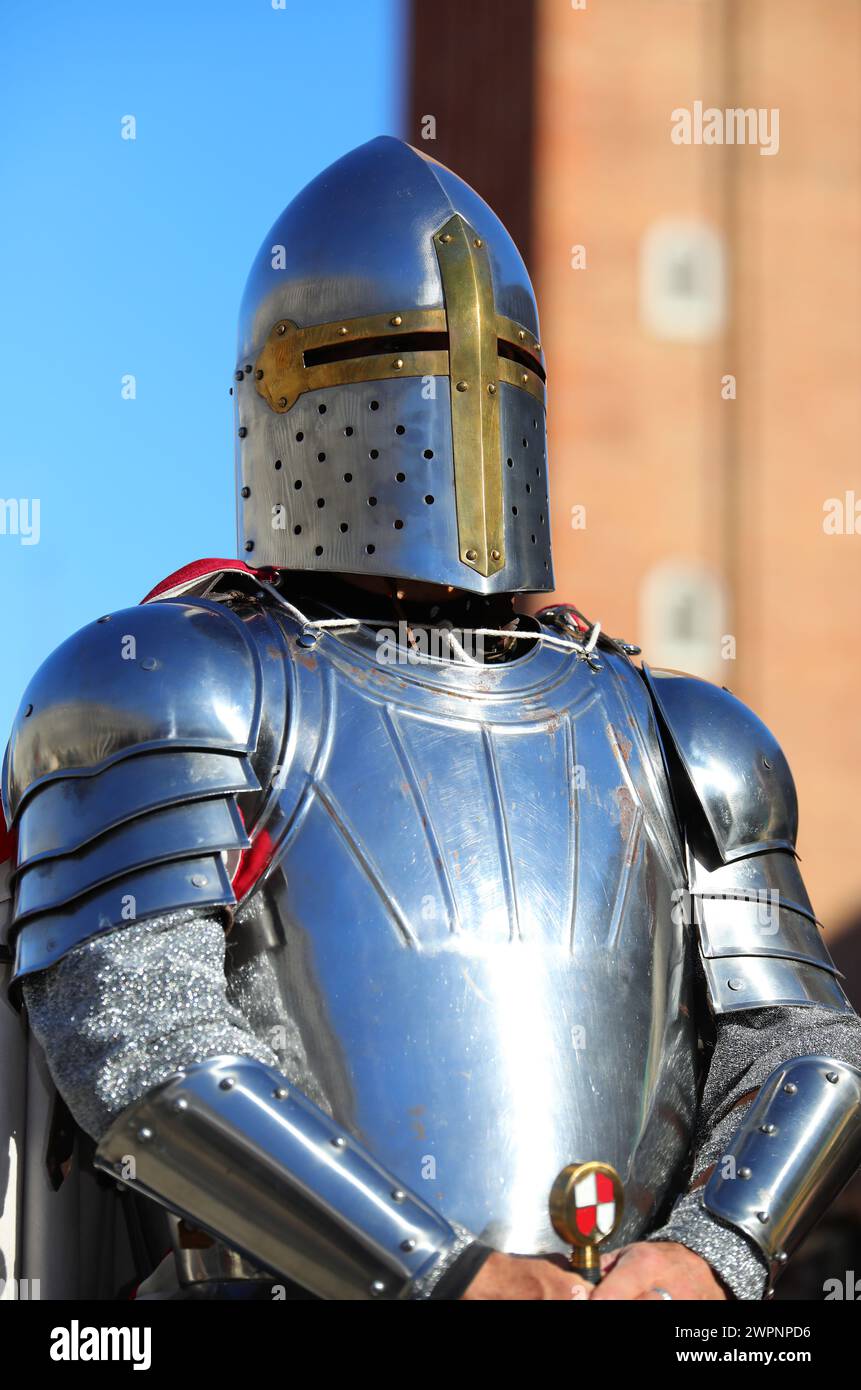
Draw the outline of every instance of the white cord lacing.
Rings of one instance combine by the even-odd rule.
[[[601,630],[601,622],[594,622],[584,642],[545,631],[481,628],[468,629],[474,636],[536,641],[557,650],[572,652],[582,659],[592,658]],[[327,631],[356,631],[361,627],[388,628],[392,626],[392,619],[370,619],[348,618],[310,619],[273,586],[257,576],[256,583],[273,597],[305,630],[318,631],[320,636]],[[453,663],[482,667],[483,663],[470,656],[448,628],[441,627],[436,630],[448,643],[453,653]]]

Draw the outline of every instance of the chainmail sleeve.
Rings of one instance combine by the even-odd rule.
[[[767,1265],[753,1241],[709,1213],[702,1205],[702,1189],[712,1167],[718,1162],[737,1129],[755,1092],[777,1066],[793,1057],[821,1053],[861,1067],[861,1018],[821,1008],[781,1007],[726,1014],[717,1019],[717,1036],[699,1111],[691,1185],[674,1206],[665,1225],[650,1234],[649,1240],[677,1241],[706,1259],[736,1299],[762,1299],[767,1286]]]
[[[224,969],[225,933],[219,920],[183,913],[164,916],[97,936],[72,949],[51,968],[23,979],[21,986],[31,1029],[43,1050],[54,1081],[80,1127],[98,1141],[122,1110],[177,1070],[218,1055],[245,1055],[271,1066],[282,1066],[284,1059],[256,1035],[241,1012],[228,1001]]]

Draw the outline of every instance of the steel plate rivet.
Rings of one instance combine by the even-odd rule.
[[[399,370],[403,368],[405,362],[400,358],[396,358],[392,364],[394,369]]]
[[[776,1126],[772,1123],[766,1123],[760,1126],[760,1131],[764,1134],[771,1136],[776,1133]]]
[[[201,888],[205,887],[208,881],[206,876],[202,874],[193,874],[191,880],[191,882],[194,887]]]
[[[795,1095],[798,1089],[796,1083],[788,1082],[783,1086],[784,1093],[791,1095]]]
[[[342,1149],[346,1147],[346,1140],[341,1136],[336,1136],[332,1138],[331,1143],[335,1148]]]
[[[253,540],[248,540],[245,544],[244,548],[246,552],[251,552],[254,548],[254,544]]]
[[[394,1189],[391,1194],[392,1200],[397,1203],[402,1203],[405,1199],[405,1194],[403,1190],[399,1189]]]
[[[479,249],[483,244],[482,240],[479,236],[474,239],[474,246]]]
[[[142,669],[149,671],[155,670],[159,664],[155,658],[149,657],[141,660],[140,665]]]
[[[400,326],[402,323],[402,316],[398,314],[395,315],[390,318],[390,324],[393,326]]]
[[[234,379],[238,382],[242,381],[243,377],[243,372],[240,370],[236,370],[234,374]]]
[[[375,1280],[371,1286],[371,1292],[373,1296],[378,1296],[385,1292],[385,1284],[379,1280]]]
[[[767,1224],[770,1219],[770,1214],[766,1211],[761,1211],[757,1213],[757,1219],[763,1224]]]
[[[278,403],[280,408],[286,409],[289,400],[285,397],[280,397]]]
[[[188,1101],[184,1097],[180,1097],[175,1100],[173,1107],[174,1111],[179,1112],[185,1111],[188,1107]]]
[[[440,236],[440,241],[444,244],[449,244],[453,239],[451,234],[445,233]]]
[[[219,1088],[224,1091],[229,1091],[235,1086],[235,1078],[227,1076],[223,1078],[219,1083]]]
[[[284,335],[286,332],[286,324],[278,324],[276,331],[278,335]]]
[[[138,1130],[137,1137],[142,1142],[149,1142],[154,1136],[151,1128],[145,1126]]]
[[[534,345],[535,349],[535,351],[540,352],[541,350],[541,345],[537,340]]]
[[[527,373],[523,373],[521,376],[521,383],[525,385],[528,384],[529,378]]]
[[[475,562],[477,559],[477,553],[474,549],[470,549],[465,552],[465,557],[468,562]]]
[[[501,552],[497,549],[491,549],[490,556],[493,561],[499,561],[501,557]]]
[[[409,1238],[401,1242],[401,1249],[407,1253],[411,1253],[416,1247],[417,1243],[415,1239]]]
[[[274,1093],[274,1097],[279,1100],[283,1100],[289,1098],[289,1092],[288,1088],[282,1086],[275,1089]]]
[[[338,331],[339,336],[344,336],[348,335],[349,329],[345,326],[341,326]]]
[[[743,989],[743,982],[740,978],[732,977],[727,980],[728,988],[733,991],[737,991]]]
[[[255,378],[260,381],[264,375],[263,369],[257,369],[255,373]]]
[[[495,395],[497,392],[497,387],[495,383],[492,382],[488,384],[488,393],[491,395]]]
[[[521,329],[518,333],[518,338],[522,341],[524,341],[526,337],[525,331]]]
[[[788,1254],[784,1251],[778,1251],[775,1255],[775,1260],[781,1264],[785,1264],[788,1260]]]
[[[248,432],[247,427],[241,426],[238,430],[238,437],[242,438],[246,437]]]
[[[749,1180],[752,1176],[752,1172],[750,1168],[746,1167],[743,1167],[738,1170],[738,1177],[743,1180]]]
[[[468,388],[468,383],[465,379],[457,382],[456,389],[461,392],[465,392]]]
[[[826,1079],[829,1083],[836,1084],[839,1080],[839,1074],[833,1071],[826,1073]]]

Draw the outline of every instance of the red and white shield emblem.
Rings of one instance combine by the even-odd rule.
[[[600,1172],[591,1172],[575,1183],[574,1190],[576,1213],[576,1227],[582,1237],[597,1240],[609,1234],[614,1228],[616,1216],[616,1206],[614,1184],[610,1177]]]

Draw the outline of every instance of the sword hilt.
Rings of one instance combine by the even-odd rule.
[[[572,1247],[569,1259],[572,1269],[587,1282],[597,1285],[601,1279],[599,1246],[617,1231],[622,1218],[624,1203],[624,1190],[620,1176],[611,1165],[596,1161],[568,1164],[558,1175],[551,1189],[549,1207],[552,1224],[559,1237]]]

